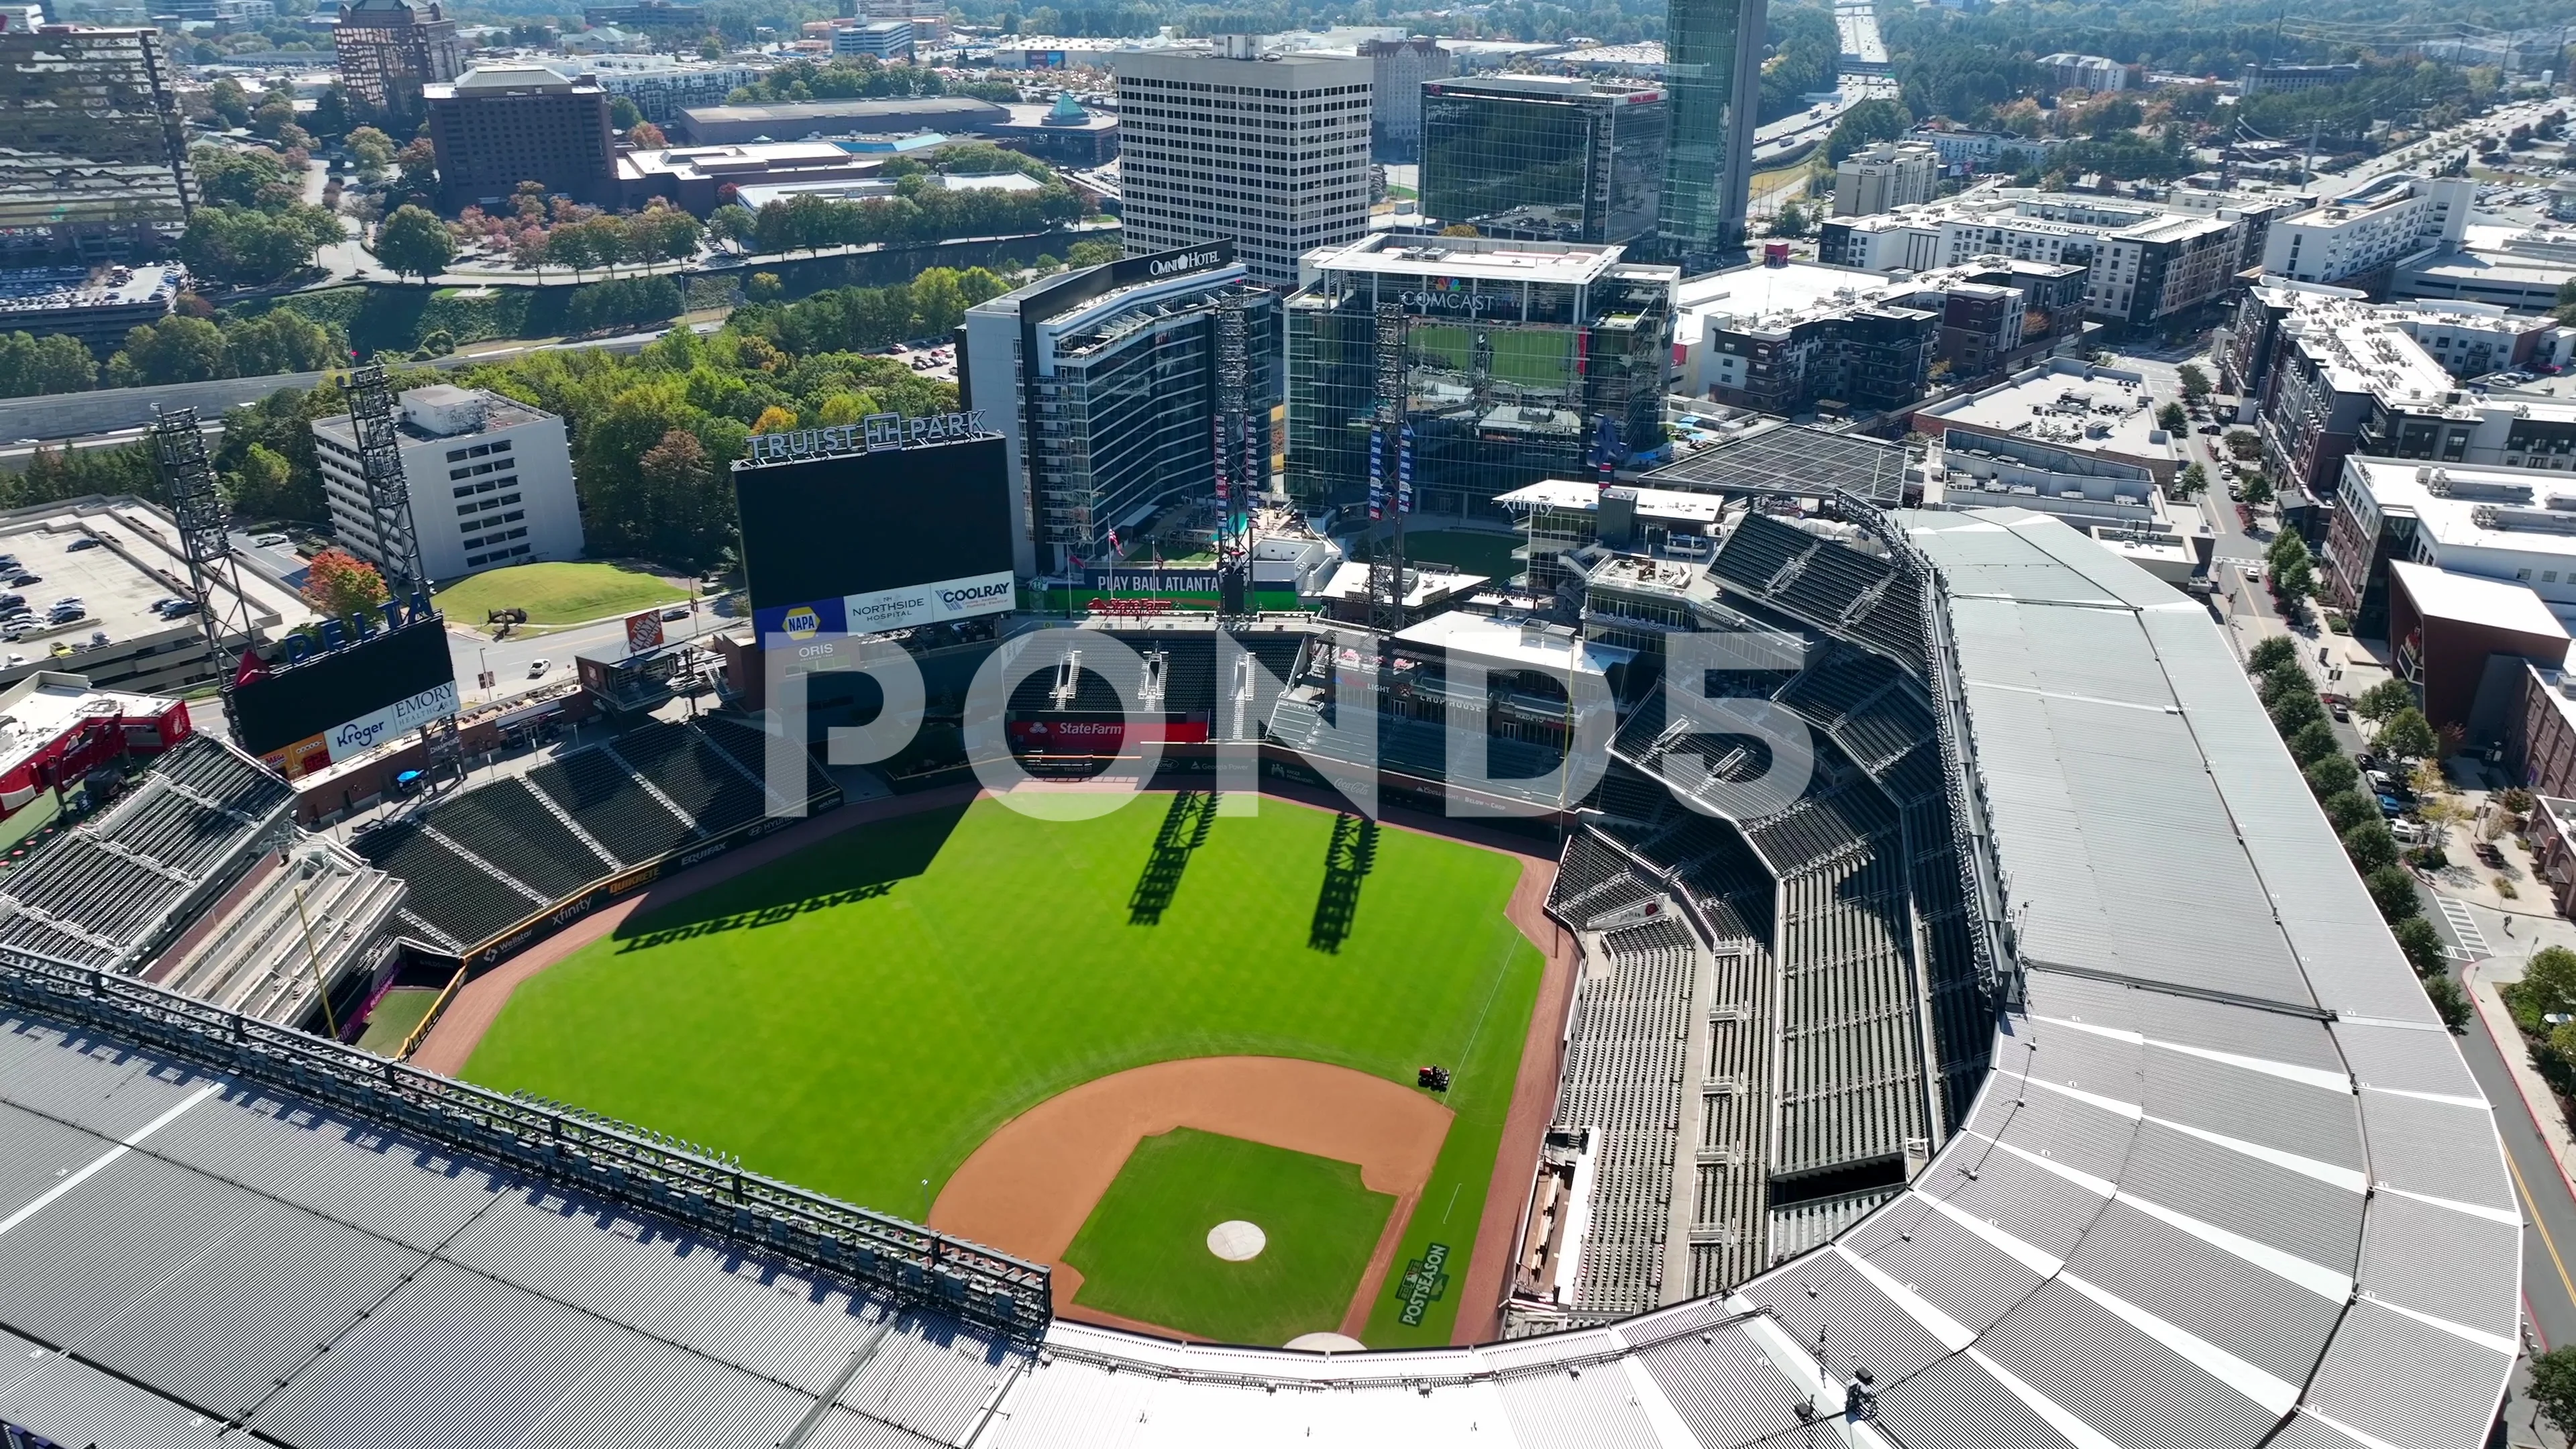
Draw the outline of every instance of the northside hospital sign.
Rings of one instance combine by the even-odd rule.
[[[869,415],[856,423],[779,433],[752,435],[747,441],[746,462],[757,465],[837,454],[890,451],[915,446],[997,435],[981,409],[915,417],[892,413]]]

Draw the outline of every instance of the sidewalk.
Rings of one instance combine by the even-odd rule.
[[[2529,1053],[2486,968],[2503,963],[2479,962],[2464,966],[2461,973],[2480,1020],[2513,1077],[2523,1105],[2556,1162],[2572,1196],[2576,1196],[2576,1133],[2571,1133],[2549,1087],[2529,1062]],[[2518,979],[2518,970],[2507,968],[2506,979]]]

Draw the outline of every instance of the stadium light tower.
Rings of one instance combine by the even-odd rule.
[[[234,670],[231,647],[251,648],[255,637],[249,604],[242,590],[226,526],[229,513],[208,461],[202,428],[195,408],[178,408],[158,412],[152,430],[157,466],[178,527],[189,578],[188,585],[213,675],[219,683],[229,678]],[[230,722],[233,705],[227,693],[221,696]]]
[[[366,492],[366,501],[377,546],[378,564],[392,597],[413,599],[425,606],[432,592],[415,529],[408,485],[402,462],[400,429],[394,392],[381,365],[373,364],[354,369],[343,384]],[[443,767],[459,782],[464,778],[462,739],[453,714],[442,714],[421,727],[430,777]]]
[[[1370,544],[1369,627],[1387,639],[1404,627],[1405,574],[1404,517],[1411,508],[1411,438],[1405,415],[1405,320],[1399,304],[1381,302],[1374,313],[1375,409],[1369,444],[1369,516],[1373,526]],[[1390,464],[1395,487],[1388,488]],[[1390,659],[1392,646],[1382,646]]]

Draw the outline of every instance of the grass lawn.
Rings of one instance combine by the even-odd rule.
[[[862,827],[637,920],[522,985],[465,1070],[470,1080],[580,1104],[739,1154],[753,1169],[908,1217],[1001,1122],[1080,1083],[1156,1061],[1229,1054],[1283,1055],[1343,1065],[1408,1085],[1423,1062],[1452,1065],[1454,1121],[1407,1237],[1450,1242],[1462,1260],[1482,1207],[1542,962],[1502,913],[1519,870],[1511,858],[1415,834],[1369,827],[1358,869],[1328,870],[1335,815],[1266,798],[1253,818],[1211,818],[1174,809],[1189,796],[1145,795],[1108,817],[1076,824],[1030,820],[991,800]],[[1442,1304],[1418,1326],[1369,1338],[1373,1346],[1445,1342],[1455,1305]]]
[[[1170,1328],[1236,1342],[1280,1345],[1304,1333],[1336,1331],[1396,1198],[1366,1189],[1358,1165],[1181,1127],[1141,1141],[1066,1252],[1066,1260],[1085,1275],[1077,1303]],[[1247,1261],[1227,1261],[1209,1250],[1208,1231],[1229,1220],[1251,1221],[1267,1235],[1263,1251]]]
[[[688,591],[646,571],[608,562],[549,562],[494,569],[465,579],[435,595],[434,604],[461,624],[479,627],[493,609],[526,608],[532,625],[576,623],[688,600]]]
[[[386,992],[377,1002],[358,1045],[366,1050],[390,1057],[426,1016],[441,992],[434,988],[396,987]]]
[[[1408,559],[1415,561],[1449,564],[1469,572],[1505,581],[1518,577],[1524,565],[1511,554],[1523,542],[1519,535],[1463,530],[1416,531],[1408,527],[1405,540]]]

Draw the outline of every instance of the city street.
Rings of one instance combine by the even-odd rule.
[[[448,632],[450,649],[462,698],[469,705],[515,694],[569,677],[576,670],[575,659],[585,650],[622,640],[624,628],[622,615],[545,632],[496,641],[461,627],[460,621],[451,620]],[[695,617],[663,622],[665,642],[674,642],[716,632],[745,620],[716,614],[713,600],[702,602]],[[494,687],[489,692],[476,686],[479,673],[487,668],[495,675]],[[530,666],[540,658],[550,662],[542,676],[530,677]]]

